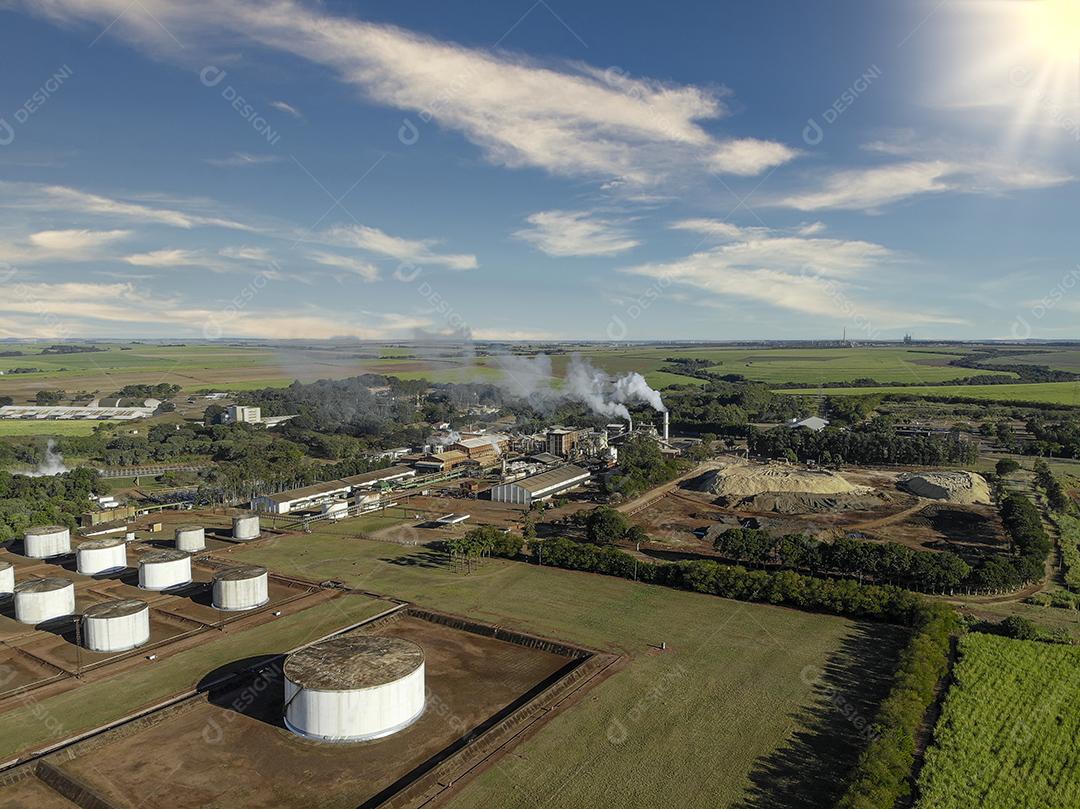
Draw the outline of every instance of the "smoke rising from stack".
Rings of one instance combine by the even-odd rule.
[[[559,386],[552,372],[551,360],[547,355],[541,354],[534,357],[507,356],[496,358],[496,364],[504,372],[501,384],[512,397],[528,401],[537,410],[550,410],[562,402],[578,402],[584,404],[597,414],[610,418],[631,419],[627,404],[640,403],[648,404],[659,412],[667,412],[660,393],[649,386],[641,374],[632,372],[616,378],[597,368],[578,354],[571,355],[565,378]]]
[[[35,470],[26,474],[30,477],[36,477],[53,476],[70,471],[64,462],[62,454],[56,450],[56,442],[50,438],[47,443],[46,452],[42,461]]]

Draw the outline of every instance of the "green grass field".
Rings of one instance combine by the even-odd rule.
[[[138,668],[111,678],[84,684],[74,690],[43,700],[26,700],[19,707],[0,715],[0,761],[30,746],[41,746],[116,719],[141,707],[152,705],[198,684],[201,679],[221,666],[256,655],[282,653],[345,626],[375,615],[391,605],[359,595],[324,603],[246,631],[207,635],[201,645],[176,654],[160,654],[158,660],[141,662]]]
[[[1016,809],[1023,806],[1044,809],[1071,809],[1080,805],[1080,713],[1080,649],[971,633],[960,641],[960,660],[955,670],[955,683],[950,689],[919,779],[920,797],[917,809]]]
[[[496,381],[502,376],[494,356],[462,361],[433,355],[428,359],[417,348],[392,346],[358,348],[354,345],[311,347],[213,344],[171,345],[102,343],[106,351],[57,355],[40,355],[41,345],[22,345],[23,356],[0,358],[0,371],[16,367],[40,367],[41,373],[0,375],[0,395],[10,395],[19,403],[31,401],[38,390],[57,388],[70,392],[87,391],[108,395],[127,384],[175,383],[188,392],[209,389],[239,390],[286,386],[296,379],[342,378],[367,373],[394,375],[404,379],[428,379],[434,382]],[[675,346],[670,347],[634,346],[619,349],[573,346],[536,347],[537,352],[556,350],[551,362],[556,376],[564,374],[571,350],[576,350],[599,367],[613,374],[640,371],[655,388],[678,384],[702,385],[702,380],[664,370],[670,356],[709,360],[712,372],[738,374],[755,381],[818,384],[871,378],[883,384],[895,382],[939,382],[987,372],[951,367],[946,363],[966,350],[943,348],[916,350],[898,347],[832,348],[754,348]]]
[[[994,365],[1037,365],[1046,366],[1056,370],[1080,372],[1080,348],[1068,348],[1060,349],[1047,348],[1036,351],[1019,353],[987,360],[987,364]]]
[[[414,601],[422,605],[618,653],[626,659],[620,671],[588,693],[583,703],[556,716],[549,725],[466,788],[453,807],[572,806],[786,807],[831,806],[839,782],[832,776],[850,767],[861,744],[839,707],[846,703],[869,716],[890,673],[901,630],[768,606],[753,605],[615,579],[492,559],[469,577],[446,569],[442,555],[423,549],[316,534],[271,540],[257,547],[239,548],[229,555],[310,578],[336,578],[361,588]],[[829,671],[830,683],[814,682],[818,671]]]
[[[979,400],[1002,401],[1021,401],[1035,403],[1080,405],[1080,382],[1052,382],[1045,383],[1001,384],[993,385],[872,387],[858,388],[827,388],[783,389],[775,392],[793,395],[819,395],[850,396],[884,394],[903,394],[915,396],[943,396]]]
[[[112,421],[28,420],[16,420],[0,419],[0,437],[51,436],[79,436],[90,435],[96,426],[105,425],[113,425],[117,423]]]

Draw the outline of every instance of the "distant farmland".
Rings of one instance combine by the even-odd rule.
[[[889,387],[827,388],[786,389],[775,391],[782,394],[804,395],[854,396],[880,394],[899,394],[934,397],[954,397],[977,400],[1008,401],[1020,401],[1034,403],[1080,405],[1080,382],[1054,382],[1050,383],[1034,383],[987,385],[899,386]]]

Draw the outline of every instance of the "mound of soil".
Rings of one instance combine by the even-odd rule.
[[[837,473],[825,470],[807,469],[779,464],[739,464],[727,466],[696,479],[692,485],[700,491],[705,491],[730,500],[768,494],[843,495],[867,494],[873,490],[868,487],[856,486]]]
[[[921,497],[955,503],[970,504],[990,504],[991,500],[989,487],[984,478],[977,474],[969,472],[924,472],[905,475],[899,479],[898,486],[904,490]]]
[[[768,512],[791,515],[811,513],[869,511],[888,503],[889,499],[884,495],[874,492],[828,495],[805,493],[774,493],[770,492],[739,499],[725,498],[729,506],[738,510],[757,512]]]

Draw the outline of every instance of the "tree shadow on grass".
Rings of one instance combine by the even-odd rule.
[[[742,801],[731,809],[829,809],[843,793],[847,777],[870,740],[870,729],[880,703],[888,693],[901,651],[909,638],[908,630],[891,625],[862,622],[844,640],[841,646],[820,669],[804,669],[803,678],[812,683],[813,695],[810,704],[792,715],[798,729],[784,746],[758,759],[750,775],[752,786]]]
[[[379,561],[398,566],[407,567],[417,567],[429,569],[448,569],[448,557],[446,553],[432,550],[423,550],[414,552],[401,556],[380,559]]]

